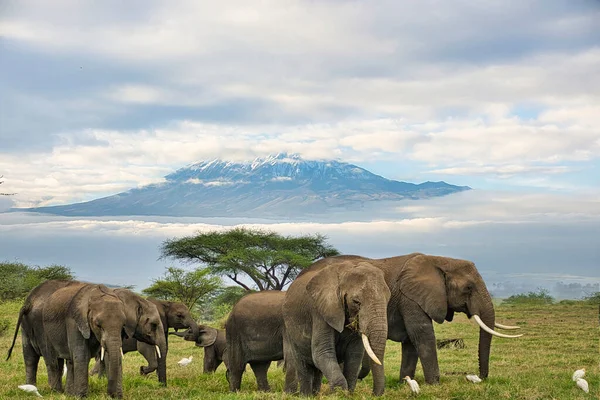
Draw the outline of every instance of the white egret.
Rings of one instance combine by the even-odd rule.
[[[402,379],[406,380],[412,392],[418,394],[420,391],[419,385],[417,381],[412,379],[408,376],[406,376]]]
[[[583,378],[585,374],[585,368],[584,368],[576,370],[573,374],[572,377],[573,382],[578,380],[576,379]]]
[[[178,363],[181,366],[186,366],[192,362],[193,356],[188,357],[190,358],[185,358],[185,357],[181,359]]]
[[[481,377],[480,379],[477,375],[469,374],[470,375],[466,375],[466,379],[471,382],[475,383],[479,383],[482,382]]]
[[[578,378],[576,382],[577,386],[583,390],[584,392],[589,393],[589,387],[588,383],[585,379],[581,378]]]
[[[23,385],[19,385],[18,388],[25,391],[25,392],[32,393],[39,397],[43,397],[42,396],[38,391],[37,387],[33,385],[29,384],[25,384]]]

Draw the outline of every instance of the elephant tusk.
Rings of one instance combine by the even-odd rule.
[[[369,356],[373,361],[374,362],[379,365],[382,365],[381,361],[378,358],[373,351],[371,347],[367,336],[363,333],[364,334],[361,334],[364,347],[366,351]]]
[[[124,357],[124,355],[122,347],[120,347],[120,352],[123,359]]]
[[[161,353],[158,345],[155,345],[156,351],[158,358],[161,358]]]
[[[105,352],[104,346],[101,347],[101,351],[100,360],[102,361],[104,360],[104,356]]]
[[[495,323],[495,327],[498,328],[507,330],[511,330],[520,329],[520,327],[518,326],[510,326],[497,323]]]
[[[490,328],[486,325],[485,324],[477,314],[474,314],[473,317],[479,326],[485,331],[493,335],[504,338],[517,338],[523,336],[522,334],[518,335],[508,335],[496,332]]]

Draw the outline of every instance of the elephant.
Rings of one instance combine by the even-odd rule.
[[[249,363],[256,377],[258,389],[262,391],[269,391],[270,387],[267,378],[267,372],[271,362],[284,359],[284,348],[283,339],[284,325],[282,313],[282,304],[285,297],[285,292],[273,290],[251,293],[241,298],[234,306],[226,322],[225,332],[226,336],[226,361],[230,391],[235,392],[240,390],[242,375],[245,370],[247,362]],[[289,366],[286,370],[286,376],[285,391],[290,392],[295,391],[296,381],[295,369]]]
[[[356,265],[352,262],[344,262],[331,265],[317,262],[301,272],[288,289],[283,304],[283,311],[285,326],[285,342],[289,350],[288,355],[295,364],[301,395],[315,395],[319,392],[323,374],[327,378],[332,392],[337,388],[353,392],[365,350],[375,364],[373,370],[373,394],[380,395],[384,393],[385,379],[382,361],[384,356],[387,336],[387,308],[390,297],[390,291],[386,285],[383,272],[366,261]],[[343,370],[339,365],[343,362]]]
[[[203,373],[206,374],[214,373],[221,363],[225,362],[225,367],[228,368],[228,363],[225,357],[226,343],[226,335],[225,330],[217,329],[203,325],[198,325],[198,335],[196,336],[190,331],[184,333],[176,332],[171,332],[168,334],[182,337],[188,341],[194,341],[196,346],[204,348],[204,352]]]
[[[198,327],[191,314],[187,306],[180,302],[173,302],[151,298],[145,299],[137,295],[126,289],[115,289],[116,294],[124,301],[131,298],[127,303],[134,303],[134,300],[141,303],[147,303],[149,307],[156,309],[161,323],[162,334],[164,335],[164,346],[159,347],[162,357],[157,358],[158,353],[154,347],[143,341],[139,341],[135,337],[124,339],[123,344],[123,352],[139,351],[148,362],[148,366],[140,366],[140,373],[145,376],[158,369],[158,379],[161,384],[166,385],[166,361],[168,350],[168,332],[169,328],[180,329],[189,329],[193,335],[198,331]],[[90,373],[95,374],[103,375],[104,371],[103,363],[99,360],[99,355],[96,355],[96,362]]]
[[[23,305],[20,310],[14,334],[12,343],[8,351],[6,360],[10,359],[20,327],[21,329],[23,355],[26,372],[26,383],[37,386],[37,373],[40,357],[44,356],[43,352],[49,347],[43,325],[43,308],[52,294],[58,290],[73,285],[79,285],[81,282],[69,280],[48,280],[32,289],[26,298]],[[44,357],[50,387],[57,392],[62,392],[62,377],[64,361]]]
[[[406,255],[380,259],[373,259],[350,255],[329,257],[318,261],[323,266],[345,265],[350,262],[357,266],[364,262],[369,262],[384,273],[386,282],[391,292],[391,299],[387,307],[388,330],[388,339],[402,343],[402,358],[400,370],[400,379],[406,376],[414,378],[417,361],[421,360],[426,384],[438,384],[440,376],[437,355],[436,341],[432,321],[439,323],[452,320],[455,312],[462,312],[475,320],[480,327],[478,354],[479,360],[479,376],[487,379],[489,372],[489,360],[492,336],[515,338],[523,335],[507,335],[494,331],[492,327],[503,329],[515,329],[519,327],[503,325],[495,322],[495,312],[491,297],[482,278],[472,261],[417,253]],[[363,368],[361,375],[366,376],[368,369]]]

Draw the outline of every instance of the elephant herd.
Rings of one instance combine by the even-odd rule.
[[[510,330],[518,327],[496,324],[493,303],[482,278],[471,261],[413,253],[408,255],[375,260],[358,256],[338,256],[321,259],[299,274],[287,291],[264,291],[246,295],[235,304],[222,330],[196,324],[183,304],[143,298],[125,289],[110,289],[105,286],[73,281],[46,281],[31,291],[21,309],[9,357],[21,325],[27,384],[35,385],[38,362],[43,356],[48,372],[48,381],[53,390],[62,391],[63,362],[67,365],[66,393],[78,396],[87,395],[89,360],[95,356],[96,362],[91,373],[107,374],[108,395],[122,398],[122,353],[136,350],[143,354],[149,364],[140,368],[142,375],[156,370],[160,382],[166,385],[166,361],[169,335],[177,335],[204,348],[204,373],[214,372],[221,363],[225,363],[230,390],[234,392],[240,389],[243,374],[248,363],[255,374],[259,390],[270,390],[267,372],[272,361],[283,362],[285,370],[285,391],[309,396],[319,393],[323,375],[332,389],[353,391],[358,379],[372,371],[374,396],[383,394],[385,386],[383,363],[387,339],[402,343],[400,377],[414,377],[417,361],[421,360],[426,384],[437,384],[440,376],[437,358],[436,341],[432,322],[452,321],[455,312],[463,312],[480,326],[479,347],[479,377],[488,377],[491,336],[517,337],[496,332],[493,327]]]

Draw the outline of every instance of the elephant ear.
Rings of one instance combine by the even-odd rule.
[[[344,328],[345,316],[342,299],[340,295],[340,281],[338,268],[335,266],[330,266],[324,268],[313,277],[307,284],[306,289],[309,295],[313,301],[316,309],[326,322],[338,332],[342,332]]]
[[[69,308],[69,313],[74,320],[78,329],[81,333],[84,339],[90,339],[91,333],[88,318],[90,303],[90,297],[89,288],[84,287],[78,291],[78,292],[74,297]]]
[[[217,338],[217,334],[218,334],[217,330],[211,327],[205,327],[200,328],[199,333],[198,339],[196,341],[196,345],[200,347],[206,347],[210,346],[214,344]]]
[[[399,284],[400,290],[404,295],[418,304],[425,313],[432,319],[438,323],[443,323],[448,314],[448,307],[444,272],[436,266],[435,259],[427,255],[419,254],[408,260],[405,264],[399,278]]]

